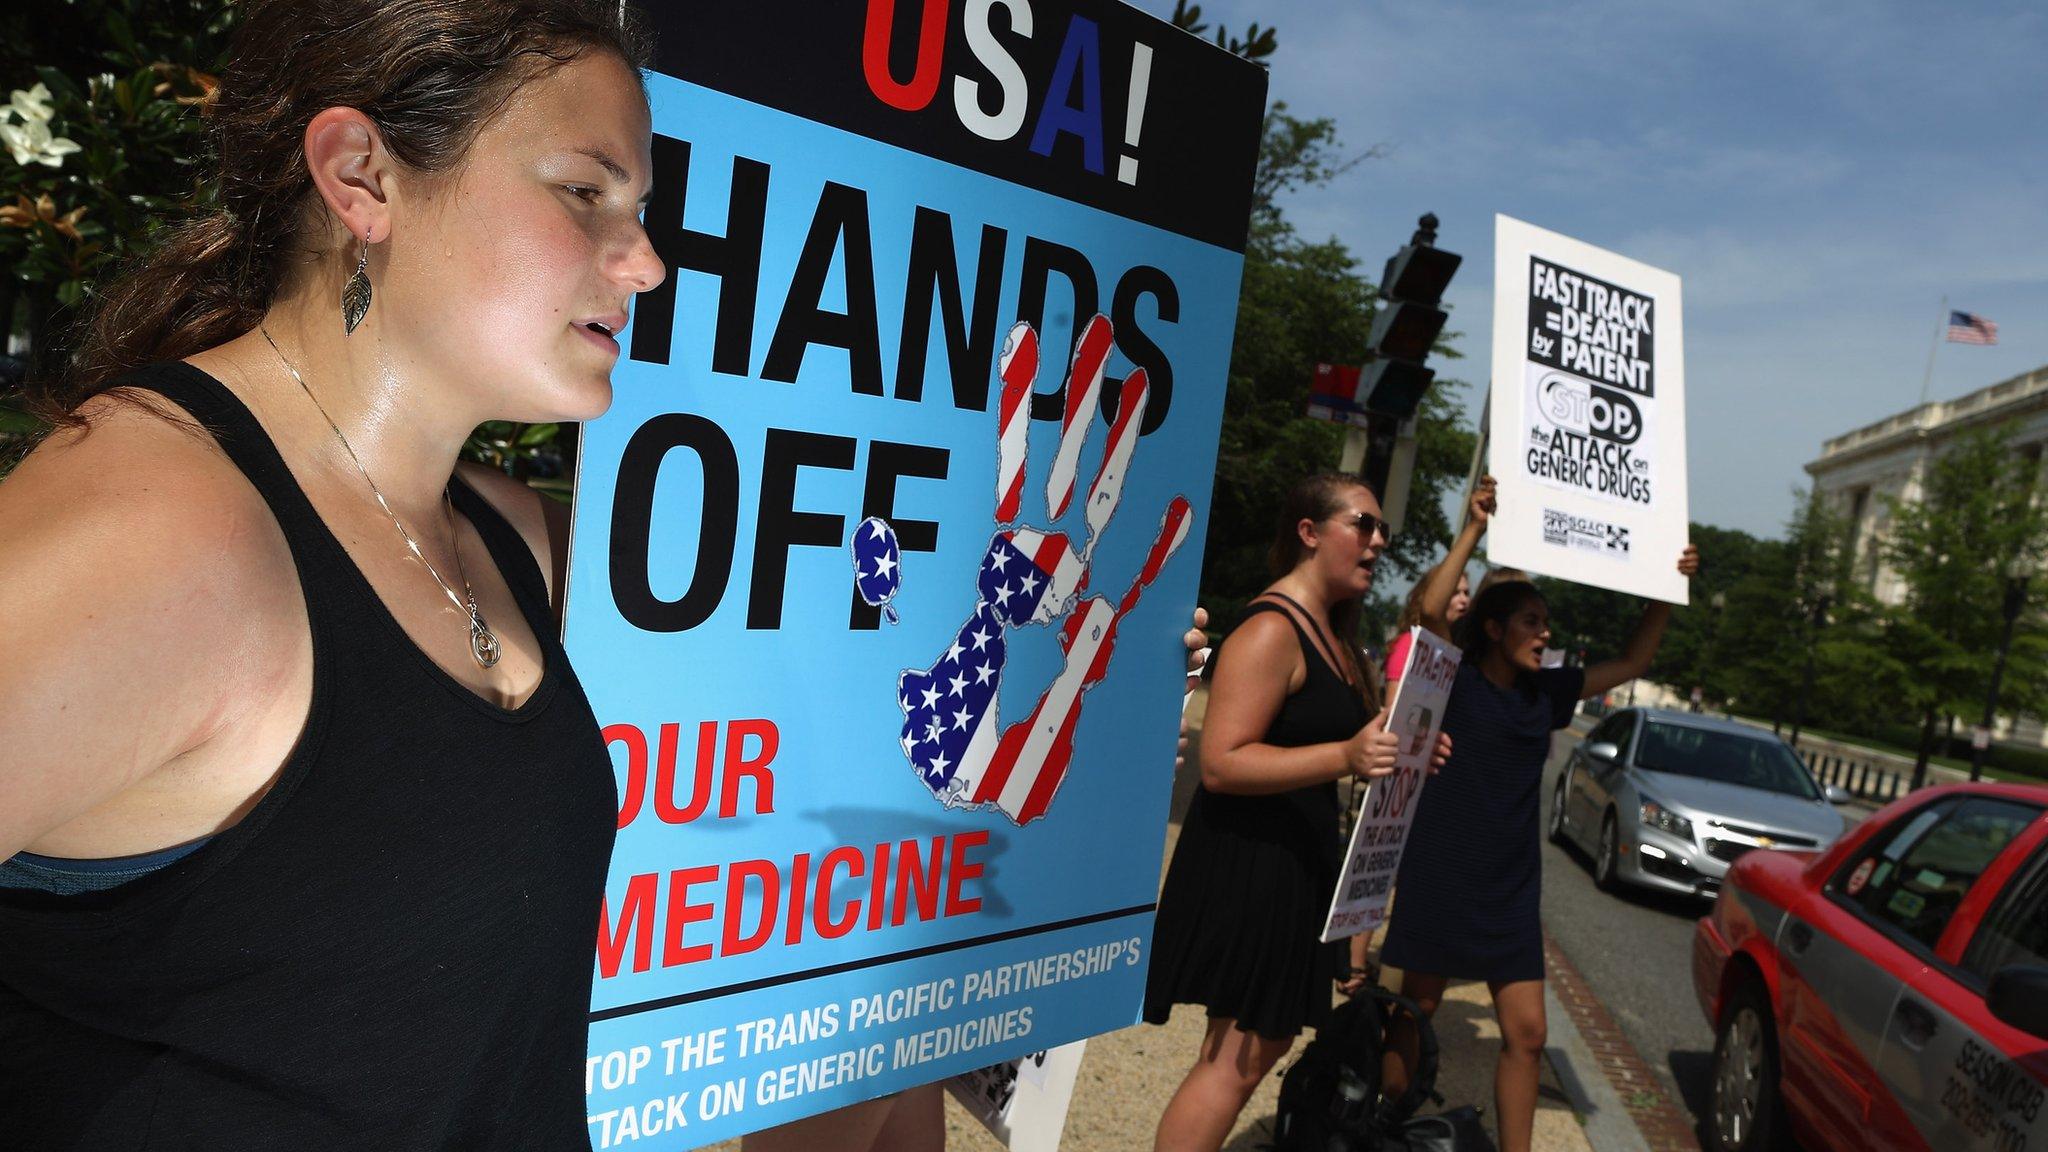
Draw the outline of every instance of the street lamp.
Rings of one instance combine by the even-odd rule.
[[[1989,687],[1981,732],[1973,737],[1970,778],[1973,782],[1981,779],[1982,767],[1987,755],[2004,670],[2017,622],[2025,607],[2028,577],[2024,575],[2008,576],[2002,608],[2004,628]]]

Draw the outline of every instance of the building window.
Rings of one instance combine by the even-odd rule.
[[[1868,485],[1854,489],[1850,494],[1849,519],[1849,540],[1852,565],[1861,570],[1866,584],[1874,587],[1877,569],[1874,536],[1866,522],[1870,493]]]

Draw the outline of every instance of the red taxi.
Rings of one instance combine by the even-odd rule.
[[[1697,925],[1693,956],[1694,990],[1717,1035],[1707,1145],[1722,1152],[1752,1152],[1796,1138],[1808,1149],[1868,1152],[2048,1152],[2048,787],[1978,784],[1925,789],[1892,803],[1819,854],[1753,850],[1732,865],[1713,911]]]

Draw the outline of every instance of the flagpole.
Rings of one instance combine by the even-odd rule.
[[[1946,329],[1949,312],[1945,294],[1941,301],[1940,316],[1930,348],[1930,352],[1923,380],[1923,385],[1920,401],[1921,406],[1927,405],[1932,371],[1942,335]]]

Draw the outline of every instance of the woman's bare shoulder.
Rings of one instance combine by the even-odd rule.
[[[1286,671],[1300,658],[1300,645],[1293,625],[1284,608],[1277,611],[1262,611],[1246,615],[1227,637],[1224,647],[1226,655],[1219,659],[1219,665],[1232,662],[1242,667]]]
[[[236,722],[307,657],[305,610],[295,566],[281,530],[261,497],[204,432],[116,398],[101,398],[82,409],[88,428],[60,430],[40,445],[0,485],[0,602],[8,605],[8,655],[0,670],[0,788],[12,801],[0,813],[0,857],[104,803],[175,759],[236,732]]]
[[[1230,634],[1231,639],[1245,638],[1254,646],[1265,647],[1280,643],[1293,644],[1295,639],[1294,629],[1287,608],[1276,606],[1277,610],[1248,612]],[[1256,600],[1246,608],[1273,602]]]
[[[85,429],[61,429],[36,448],[0,486],[0,601],[10,604],[10,645],[16,657],[0,665],[0,685],[25,675],[67,680],[66,696],[81,705],[105,695],[130,702],[160,692],[179,702],[238,689],[237,677],[266,671],[250,654],[275,645],[278,629],[303,628],[303,600],[289,547],[263,499],[205,432],[118,398],[107,397],[88,402]]]
[[[92,552],[107,548],[126,555],[141,549],[157,550],[172,574],[202,563],[258,563],[290,557],[262,544],[284,542],[263,499],[206,431],[160,400],[103,395],[88,402],[79,413],[87,421],[83,428],[60,428],[34,449],[0,487],[0,527],[20,544],[59,539]],[[119,574],[131,581],[154,582],[153,573],[128,570]],[[257,525],[269,525],[272,540],[264,541]]]

